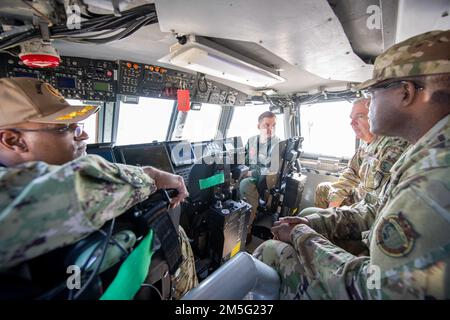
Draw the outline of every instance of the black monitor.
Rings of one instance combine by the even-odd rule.
[[[116,161],[113,150],[114,144],[112,143],[97,143],[95,144],[88,144],[87,147],[86,152],[89,154],[93,154],[98,155],[111,162],[116,162]]]
[[[227,147],[231,148],[231,144],[233,143],[232,137],[231,139],[222,139],[210,140],[192,143],[192,147],[194,151],[197,162],[201,161],[205,161],[205,159],[214,159],[220,157],[222,157],[227,154],[227,150],[225,145],[225,141],[229,141]],[[207,163],[210,163],[210,160],[206,160]]]
[[[215,174],[219,174],[215,170],[215,164],[197,163],[192,166],[189,177],[189,182],[187,186],[188,191],[192,202],[202,202],[207,203],[212,200],[214,188],[206,186],[206,187],[202,185],[202,182],[207,181],[210,179],[214,179]]]
[[[210,149],[212,144],[217,150],[214,151],[222,151],[226,153],[234,153],[244,148],[241,137],[226,137],[228,138],[218,139],[202,142],[208,144]]]
[[[191,143],[191,145],[198,163],[199,162],[200,162],[203,156],[203,150],[207,149],[206,148],[206,142],[195,142]]]
[[[187,165],[191,165],[195,163],[196,159],[191,143],[187,141],[172,141],[170,142],[166,142],[167,150],[172,161],[174,168]]]
[[[152,166],[158,169],[168,172],[172,173],[174,172],[169,156],[165,147],[163,143],[153,143],[151,144],[142,144],[132,145],[118,146],[115,148],[117,157],[119,162],[126,164],[138,166]]]

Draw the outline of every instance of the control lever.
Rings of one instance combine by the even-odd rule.
[[[245,165],[239,165],[233,169],[232,172],[232,179],[236,180],[240,180],[246,176],[249,170],[249,167]]]
[[[178,190],[174,189],[161,189],[162,192],[165,197],[165,201],[166,199],[170,205],[170,200],[178,195]]]
[[[146,225],[150,224],[164,211],[169,209],[170,203],[172,198],[178,196],[178,191],[175,189],[160,189],[151,195],[144,201],[136,205],[133,209],[134,213],[133,214],[135,218],[140,218],[145,220]]]
[[[214,206],[214,207],[218,209],[222,209],[222,201],[225,200],[225,195],[222,193],[215,193],[214,196],[215,201]]]

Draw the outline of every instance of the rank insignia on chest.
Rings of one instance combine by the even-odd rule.
[[[408,255],[413,249],[415,241],[420,235],[413,229],[413,227],[401,211],[396,215],[390,215],[383,218],[376,231],[376,243],[380,250],[387,255],[393,257],[402,257]]]

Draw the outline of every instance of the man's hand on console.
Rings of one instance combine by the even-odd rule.
[[[175,208],[189,195],[187,190],[183,179],[181,176],[172,174],[164,171],[159,170],[153,167],[143,167],[144,172],[147,174],[155,181],[157,189],[176,189],[178,193],[177,197],[172,198],[170,208]]]

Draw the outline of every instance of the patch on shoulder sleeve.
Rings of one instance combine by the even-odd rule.
[[[400,211],[398,214],[390,215],[382,218],[382,222],[378,226],[376,232],[376,242],[381,251],[387,255],[393,257],[403,257],[409,254],[413,249],[415,241],[419,236],[419,235],[414,229],[412,225]]]

